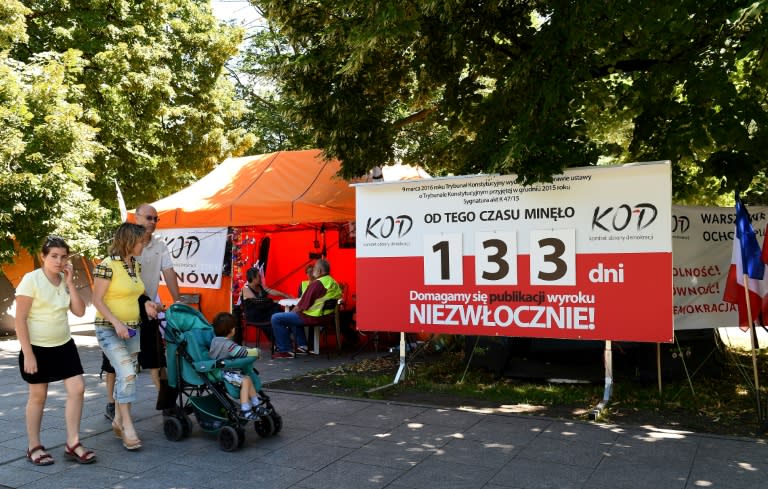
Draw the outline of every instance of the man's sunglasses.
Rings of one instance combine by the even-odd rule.
[[[147,215],[135,214],[138,216],[143,217],[149,221],[155,222],[159,222],[160,218],[157,216],[145,216]]]

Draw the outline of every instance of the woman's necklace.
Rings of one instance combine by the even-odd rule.
[[[61,294],[61,288],[60,286],[62,282],[62,280],[61,276],[57,273],[53,274],[55,278],[51,278],[48,273],[44,270],[43,269],[43,273],[51,285],[57,290],[57,294]]]
[[[133,282],[136,283],[138,282],[138,277],[136,273],[135,264],[130,256],[126,258],[121,257],[126,271]]]

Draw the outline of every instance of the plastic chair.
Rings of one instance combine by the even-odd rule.
[[[325,344],[329,345],[328,336],[330,330],[335,331],[336,341],[336,348],[337,352],[341,351],[342,344],[340,322],[340,311],[342,303],[342,299],[329,299],[325,301],[321,310],[320,322],[307,326],[311,328],[319,328],[324,334],[325,340]],[[326,355],[330,360],[330,349]]]

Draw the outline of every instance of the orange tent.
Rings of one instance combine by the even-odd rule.
[[[227,159],[210,173],[188,187],[153,204],[158,211],[160,219],[158,228],[277,225],[292,225],[306,223],[339,222],[353,221],[355,217],[355,194],[348,182],[336,176],[341,166],[337,160],[324,161],[319,150],[287,151],[261,155]]]
[[[231,277],[225,277],[220,289],[182,287],[182,293],[201,294],[200,308],[209,319],[218,312],[230,310],[233,287],[236,292],[242,286],[244,273],[256,261],[258,245],[266,235],[271,241],[265,284],[294,296],[298,285],[304,278],[304,265],[311,261],[311,255],[325,250],[332,265],[332,276],[348,285],[347,295],[352,302],[354,294],[354,248],[339,246],[340,231],[344,224],[355,220],[355,192],[348,182],[336,176],[341,166],[337,160],[324,160],[319,150],[277,152],[268,154],[227,159],[207,175],[184,189],[152,204],[157,209],[159,217],[158,229],[177,228],[228,227],[236,229],[235,235],[240,237],[239,244],[233,241],[233,247],[238,249],[240,259],[233,264]],[[165,287],[160,287],[163,301],[169,301],[170,297]]]

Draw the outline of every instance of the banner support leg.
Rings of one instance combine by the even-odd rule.
[[[394,378],[393,382],[388,384],[370,389],[364,392],[368,394],[391,387],[399,383],[401,379],[405,378],[406,366],[406,348],[405,333],[401,331],[400,335],[399,360],[399,367]]]
[[[392,384],[397,384],[405,376],[406,368],[406,358],[405,333],[401,331],[400,336],[399,361],[399,367]]]
[[[656,342],[656,359],[657,379],[659,396],[662,397],[662,384],[661,361],[661,356],[660,343]]]
[[[613,385],[612,360],[612,347],[611,340],[606,340],[605,345],[604,357],[605,375],[604,393],[603,398],[591,412],[589,417],[593,420],[597,420],[600,416],[602,411],[607,405],[611,398]]]

